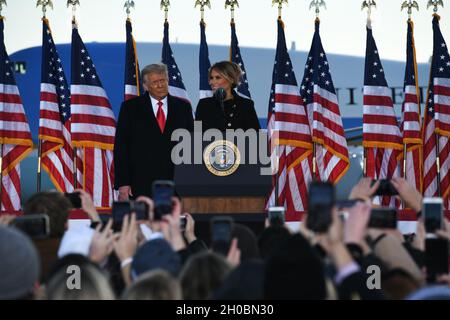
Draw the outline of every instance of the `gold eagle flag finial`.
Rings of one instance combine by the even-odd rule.
[[[7,6],[6,0],[0,0],[0,16],[1,18],[1,13],[3,9],[3,6]]]
[[[281,19],[283,4],[284,2],[287,6],[288,4],[288,0],[272,0],[272,6],[275,6],[273,5],[278,4],[278,18]]]
[[[367,8],[367,23],[370,28],[371,18],[372,7],[376,8],[376,2],[373,0],[364,0],[361,6],[361,10],[363,10]]]
[[[229,6],[230,8],[231,16],[231,20],[234,21],[234,15],[235,7],[239,7],[239,4],[237,0],[226,0],[225,3],[225,8],[226,10]]]
[[[160,7],[161,10],[164,10],[165,14],[165,21],[169,20],[168,19],[168,13],[170,5],[170,1],[168,0],[161,0]]]
[[[38,0],[36,6],[37,7],[42,6],[43,18],[47,17],[46,16],[47,6],[53,9],[53,5],[52,0]]]
[[[75,15],[76,11],[76,7],[77,5],[80,6],[80,4],[79,0],[67,0],[67,6],[68,8],[71,4],[72,6],[72,22],[75,23],[76,23]]]
[[[315,7],[316,18],[319,18],[320,11],[320,7],[324,7],[325,10],[326,8],[326,4],[324,0],[312,0],[309,7],[310,10]]]
[[[196,0],[194,8],[195,7],[200,6],[201,16],[201,21],[204,21],[204,7],[207,6],[210,10],[211,8],[210,0]]]
[[[126,9],[127,17],[128,19],[131,11],[130,9],[135,7],[135,4],[133,0],[126,0],[125,4],[124,5],[124,9]]]
[[[406,8],[408,9],[407,14],[408,12],[408,19],[411,19],[412,9],[413,8],[415,8],[418,12],[419,10],[419,6],[417,2],[418,1],[412,0],[407,0],[403,2],[401,6],[401,10],[402,10]]]
[[[443,0],[429,0],[427,4],[427,9],[432,6],[434,6],[433,11],[436,14],[438,10],[438,6],[444,7]]]

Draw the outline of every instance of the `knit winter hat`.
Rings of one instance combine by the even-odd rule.
[[[156,269],[162,269],[170,273],[176,277],[180,271],[181,263],[178,253],[174,251],[167,241],[159,238],[147,242],[138,249],[133,258],[133,261],[131,267],[131,273],[133,278],[136,278],[145,272]]]
[[[38,280],[40,271],[40,261],[37,251],[32,242],[24,233],[12,227],[8,227],[0,226],[0,255],[1,259],[0,268],[0,299],[19,299],[31,293],[33,287]]]

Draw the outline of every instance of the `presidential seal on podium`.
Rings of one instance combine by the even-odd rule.
[[[228,176],[232,174],[236,171],[240,164],[241,158],[240,152],[236,145],[230,141],[224,140],[215,141],[207,146],[204,151],[203,156],[204,163],[209,172],[217,176]]]

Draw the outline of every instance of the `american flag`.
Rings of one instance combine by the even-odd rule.
[[[439,152],[440,174],[440,195],[444,200],[445,207],[448,208],[448,196],[450,189],[450,174],[449,170],[450,166],[450,144],[449,142],[450,132],[450,58],[448,48],[440,30],[439,23],[439,16],[434,15],[433,20],[433,28],[434,40],[430,83],[427,104],[427,116],[431,117],[434,110],[435,130],[439,137]],[[424,188],[426,195],[431,194],[434,190],[433,181],[436,176],[430,171],[431,161],[427,156],[435,151],[430,151],[427,147],[429,138],[426,134],[425,139],[424,157],[425,161],[424,167],[425,171]],[[427,134],[431,127],[427,128],[427,122],[425,122],[426,130]],[[432,145],[433,150],[437,145]],[[433,122],[428,119],[428,122]]]
[[[268,133],[273,161],[279,158],[277,172],[274,178],[274,183],[278,181],[278,204],[286,207],[286,221],[298,220],[298,212],[305,211],[307,203],[307,187],[311,179],[311,155],[312,143],[306,110],[301,101],[299,90],[290,57],[287,50],[283,22],[279,18],[278,23],[278,37],[276,54],[273,72],[273,79],[268,110]],[[268,200],[268,206],[275,205],[276,189],[275,185]]]
[[[169,39],[169,23],[166,21],[164,24],[164,32],[162,52],[162,62],[167,65],[168,69],[169,81],[169,92],[171,96],[177,97],[189,103],[191,103],[184,85],[181,73],[175,60],[173,54],[170,44]]]
[[[436,145],[435,122],[434,115],[433,88],[432,83],[430,78],[427,95],[427,99],[424,113],[423,128],[422,132],[423,136],[423,158],[424,162],[423,167],[423,193],[425,197],[437,197],[439,193],[437,181]]]
[[[74,23],[72,33],[71,107],[72,111],[72,142],[74,147],[79,147],[78,154],[83,160],[83,188],[93,196],[95,207],[110,208],[113,198],[113,148],[115,133],[115,119],[108,98],[99,78],[92,60],[78,32],[77,27]]]
[[[349,162],[347,144],[342,123],[337,97],[329,69],[328,61],[322,45],[319,30],[320,21],[316,20],[315,25],[315,31],[312,44],[305,67],[303,79],[300,92],[303,102],[307,109],[313,140],[316,144],[316,160],[318,172],[320,180],[335,183],[345,174],[349,167]]]
[[[241,82],[237,88],[237,93],[242,96],[246,98],[251,98],[251,94],[250,94],[246,71],[243,59],[242,58],[236,33],[235,24],[233,20],[230,25],[231,25],[231,37],[230,56],[230,60],[235,63],[239,65],[242,71],[242,77]]]
[[[125,77],[124,84],[125,82],[124,100],[128,100],[135,97],[140,95],[142,91],[142,87],[139,74],[139,67],[137,55],[136,44],[132,32],[132,27],[131,20],[127,18],[126,23],[126,43],[125,66]]]
[[[385,79],[384,70],[381,63],[375,41],[373,37],[371,27],[367,25],[367,39],[365,65],[364,88],[363,127],[363,146],[366,152],[366,176],[376,179],[389,179],[395,176],[400,176],[400,173],[397,159],[401,154],[403,148],[401,135],[395,114],[390,90]],[[388,205],[390,201],[389,197],[383,197],[382,202],[383,205]]]
[[[209,82],[209,70],[211,66],[209,58],[208,46],[207,44],[205,30],[205,24],[203,20],[200,23],[200,28],[201,36],[199,58],[199,70],[200,74],[199,89],[200,87],[199,98],[202,99],[213,95]]]
[[[32,150],[33,143],[29,126],[24,110],[18,88],[15,81],[14,74],[14,65],[7,54],[4,42],[4,26],[3,17],[0,17],[0,55],[0,140],[3,155],[2,164],[2,178],[1,211],[11,212],[20,210],[21,206],[20,169],[20,161],[26,157]]]
[[[403,136],[403,142],[406,146],[406,159],[405,177],[407,181],[419,191],[421,191],[422,177],[422,158],[421,154],[422,144],[422,140],[420,118],[420,93],[418,89],[418,79],[416,59],[413,32],[413,22],[408,19],[407,44],[407,56],[404,83],[404,99],[402,107],[402,116],[401,129]]]
[[[47,171],[52,181],[58,190],[62,192],[72,192],[74,188],[73,159],[73,150],[71,144],[71,119],[70,92],[60,58],[53,40],[48,20],[43,18],[42,57],[41,74],[40,109],[39,132],[39,138],[41,141],[41,160],[43,168]]]

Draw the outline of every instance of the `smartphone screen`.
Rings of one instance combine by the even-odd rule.
[[[186,229],[187,219],[185,215],[181,215],[183,216],[180,216],[180,231],[185,231]]]
[[[425,261],[428,281],[435,282],[437,275],[444,274],[448,274],[449,263],[448,256],[448,242],[446,239],[436,238],[427,238],[425,244]]]
[[[77,192],[73,192],[75,193],[66,193],[64,194],[66,198],[68,198],[72,205],[74,209],[80,208],[82,207],[82,203],[81,201],[80,194]]]
[[[134,212],[136,215],[136,220],[139,221],[144,220],[148,220],[149,216],[149,208],[146,202],[130,201],[130,211],[128,212]]]
[[[325,182],[311,182],[309,190],[308,203],[308,207],[307,228],[313,231],[318,232],[326,232],[331,224],[331,211],[335,203],[335,191],[334,187],[331,183]]]
[[[113,204],[112,209],[113,227],[112,227],[114,231],[120,231],[123,222],[124,216],[130,212],[130,205],[128,201],[114,201]]]
[[[50,228],[49,219],[47,215],[43,214],[32,214],[30,215],[26,215],[15,218],[10,224],[18,229],[19,229],[32,238],[44,238],[49,236],[50,232]]]
[[[441,198],[424,198],[422,208],[422,212],[424,220],[425,229],[427,233],[433,233],[437,230],[442,228],[443,212],[443,206]]]
[[[166,180],[160,180],[154,182],[152,188],[152,194],[153,200],[155,204],[154,216],[154,220],[161,220],[163,215],[170,214],[172,210],[172,198],[174,195],[174,185],[172,181]]]
[[[383,228],[392,229],[397,229],[397,210],[394,208],[387,208],[381,207],[383,208],[375,208],[371,210],[370,218],[368,228],[376,228],[385,229]]]
[[[285,221],[285,208],[283,207],[270,207],[268,211],[268,219],[271,226],[280,226],[284,225]]]
[[[337,208],[340,210],[347,208],[351,208],[356,205],[357,202],[362,200],[358,199],[354,199],[350,200],[351,199],[347,199],[345,200],[337,200],[336,203]]]
[[[381,179],[380,182],[379,186],[376,191],[374,195],[385,196],[399,195],[398,194],[398,192],[389,180],[385,179]],[[372,185],[377,181],[373,180],[372,183]]]
[[[113,203],[112,212],[113,218],[114,220],[121,221],[123,220],[124,216],[130,212],[130,205],[128,201],[116,201],[114,202]]]
[[[216,217],[211,220],[212,221],[212,225],[211,232],[212,237],[211,239],[213,243],[216,242],[221,242],[230,243],[231,241],[231,236],[232,222],[231,218],[225,217]]]
[[[148,220],[149,214],[149,209],[148,205],[144,202],[128,201],[114,201],[113,204],[112,210],[113,226],[113,230],[117,231],[121,229],[124,217],[132,212],[136,213],[136,220],[139,221],[144,220]]]

